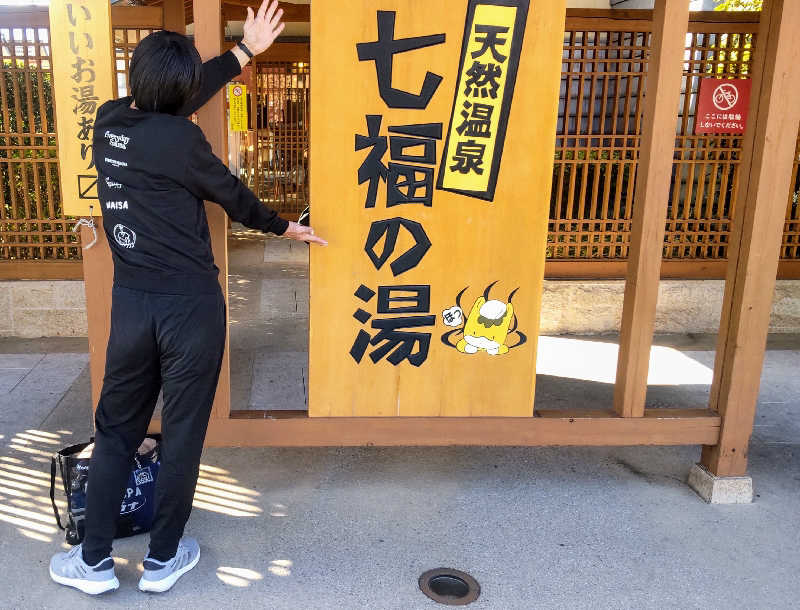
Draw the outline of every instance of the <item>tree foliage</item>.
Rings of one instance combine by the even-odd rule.
[[[715,11],[758,11],[762,10],[763,0],[725,0],[715,7]]]

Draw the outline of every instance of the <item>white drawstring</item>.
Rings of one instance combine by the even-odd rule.
[[[77,232],[80,226],[85,226],[91,229],[95,238],[87,245],[82,248],[86,250],[94,246],[98,239],[97,234],[96,228],[92,217],[88,218],[80,218],[75,225],[72,230],[73,232]]]

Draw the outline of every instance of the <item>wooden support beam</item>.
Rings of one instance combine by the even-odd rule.
[[[29,6],[11,5],[13,6],[0,6],[0,23],[4,27],[50,27],[48,7],[31,5]]]
[[[113,276],[114,274],[112,256],[102,224],[102,217],[98,216],[93,218],[96,227],[97,241],[90,249],[83,251],[84,288],[86,296],[89,351],[92,398],[92,410],[96,409],[101,393],[105,369],[106,351],[110,334]],[[85,245],[93,241],[94,235],[91,229],[81,226],[81,243]]]
[[[584,31],[589,30],[635,32],[653,30],[654,11],[638,9],[589,9],[573,8],[567,10],[566,27],[568,31]],[[751,11],[699,11],[690,13],[689,32],[700,32],[729,33],[734,31],[740,33],[748,33],[757,31],[759,12]]]
[[[63,261],[59,260],[34,260],[30,261],[22,260],[0,261],[0,280],[83,280],[83,266],[80,260]]]
[[[310,4],[297,4],[289,2],[280,2],[279,5],[284,12],[283,17],[283,22],[310,22]],[[259,7],[259,2],[247,0],[224,0],[224,5],[225,13],[229,20],[242,20],[246,19],[246,11],[247,7],[252,7],[255,11]]]
[[[294,413],[295,417],[253,418],[247,417],[211,422],[205,446],[438,446],[461,445],[520,446],[554,446],[688,445],[715,442],[719,435],[720,417],[705,409],[683,409],[661,408],[647,410],[642,418],[619,418],[610,410],[573,411],[553,410],[537,410],[535,417],[307,417],[306,413]],[[158,431],[160,422],[154,421],[153,431]]]
[[[185,35],[186,29],[184,0],[163,0],[163,13],[164,29],[180,33]]]
[[[255,60],[258,62],[292,62],[296,61],[305,62],[310,62],[310,42],[275,42],[266,50],[256,56]]]
[[[641,146],[636,182],[632,229],[620,340],[620,347],[614,397],[615,411],[625,417],[642,417],[644,410],[649,363],[655,317],[671,175],[684,53],[689,14],[688,3],[682,0],[656,0],[650,58],[647,75]]]
[[[111,6],[111,18],[113,27],[150,27],[159,29],[163,27],[163,11],[161,7],[153,6]]]
[[[754,61],[750,118],[743,144],[740,181],[730,247],[729,265],[709,408],[719,412],[723,419],[719,444],[703,448],[702,462],[712,473],[721,476],[736,476],[746,474],[747,455],[757,402],[785,214],[800,115],[800,46],[795,39],[800,28],[800,3],[795,0],[767,0],[762,15]]]
[[[194,0],[194,43],[204,61],[219,55],[222,51],[221,43],[222,14],[220,0]],[[198,124],[202,129],[215,154],[223,160],[227,159],[227,127],[225,119],[224,92],[219,92],[198,111]],[[228,297],[227,216],[221,206],[206,201],[206,209],[215,263],[220,270],[219,280],[227,305]],[[226,346],[211,418],[213,428],[214,420],[228,419],[230,408],[230,374],[229,341],[226,333]]]
[[[223,13],[227,21],[244,21],[246,18],[246,9],[249,5],[256,11],[260,3],[256,0],[251,1],[245,0],[225,0],[222,5]],[[289,2],[279,2],[284,11],[283,21],[288,22],[310,22],[310,5],[306,4],[297,4]],[[192,3],[189,3],[186,8],[186,23],[194,23],[194,8]]]

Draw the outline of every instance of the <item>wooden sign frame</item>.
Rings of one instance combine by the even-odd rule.
[[[645,408],[646,362],[653,336],[644,331],[654,313],[661,250],[653,247],[653,232],[663,220],[656,202],[666,197],[657,187],[659,179],[645,182],[645,214],[635,223],[632,236],[638,253],[629,265],[629,293],[621,342],[619,391],[616,410],[602,404],[591,410],[536,410],[536,417],[346,417],[309,418],[305,412],[259,412],[230,410],[230,388],[221,381],[207,439],[209,446],[460,445],[705,445],[701,462],[714,474],[724,476],[744,475],[747,465],[747,451],[754,417],[779,250],[785,203],[792,171],[791,162],[800,116],[800,108],[794,102],[800,82],[800,53],[793,39],[800,25],[800,4],[786,0],[768,0],[762,12],[753,72],[755,76],[741,164],[747,180],[740,185],[718,347],[710,405],[705,409]],[[110,304],[111,260],[102,238],[85,264],[93,394],[96,398],[101,383]],[[681,76],[682,61],[672,61],[668,41],[683,41],[687,28],[686,17],[665,10],[678,4],[657,0],[652,26],[655,35],[651,63],[664,80]],[[659,166],[659,154],[673,145],[675,127],[668,121],[657,122],[660,111],[655,103],[646,105],[642,123],[660,127],[649,136],[649,162],[639,169],[638,181]],[[210,14],[197,9],[196,39],[208,45],[207,54],[220,44],[220,14],[204,3]],[[146,20],[148,26],[159,27],[153,16],[154,7],[114,7],[128,25]],[[209,114],[209,127],[223,133],[225,124],[220,105]],[[83,228],[83,243],[91,242],[91,232]],[[215,232],[215,254],[224,232]],[[312,299],[325,297],[312,285]],[[174,0],[165,0],[166,9],[177,8]],[[154,420],[152,430],[160,430],[160,421]],[[225,266],[224,249],[217,263]]]

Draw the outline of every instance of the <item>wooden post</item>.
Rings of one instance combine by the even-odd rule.
[[[101,215],[92,218],[96,226],[97,241],[93,247],[83,251],[84,288],[86,296],[91,385],[92,409],[96,410],[101,392],[105,369],[106,350],[110,333],[110,318],[114,270],[111,253],[103,227]],[[81,244],[88,245],[95,239],[91,229],[81,226]]]
[[[194,42],[201,56],[204,61],[221,54],[222,13],[220,0],[194,0],[193,8],[194,22]],[[224,109],[224,94],[220,91],[198,111],[198,124],[202,129],[214,152],[227,164],[227,128]],[[228,272],[227,249],[227,217],[224,211],[219,205],[206,202],[206,209],[215,263],[220,268],[219,280],[227,303],[228,298],[227,283]],[[226,337],[225,353],[211,417],[212,421],[228,418],[230,410],[230,376],[229,341]]]
[[[730,242],[728,271],[710,402],[710,407],[718,411],[723,419],[718,445],[703,447],[702,464],[717,476],[736,476],[746,474],[747,454],[756,408],[785,216],[786,199],[789,188],[800,115],[797,99],[800,94],[800,47],[795,39],[800,25],[800,4],[795,0],[767,0],[761,16],[754,61],[753,82],[749,124],[744,137],[738,198]]]
[[[633,219],[625,293],[614,401],[615,409],[622,417],[643,417],[658,291],[670,181],[675,142],[676,125],[689,12],[686,0],[657,0],[655,6],[650,58],[646,82],[644,115],[633,212]]]
[[[163,9],[164,29],[184,34],[186,30],[185,13],[184,4],[183,0],[163,0]]]
[[[259,150],[259,115],[258,111],[259,103],[259,88],[258,55],[251,60],[250,81],[248,85],[250,100],[250,125],[251,129],[248,132],[249,145],[253,147],[253,151],[247,150],[245,157],[250,160],[249,167],[253,167],[253,180],[248,185],[252,184],[252,190],[260,197],[259,183],[260,165],[258,160]]]

